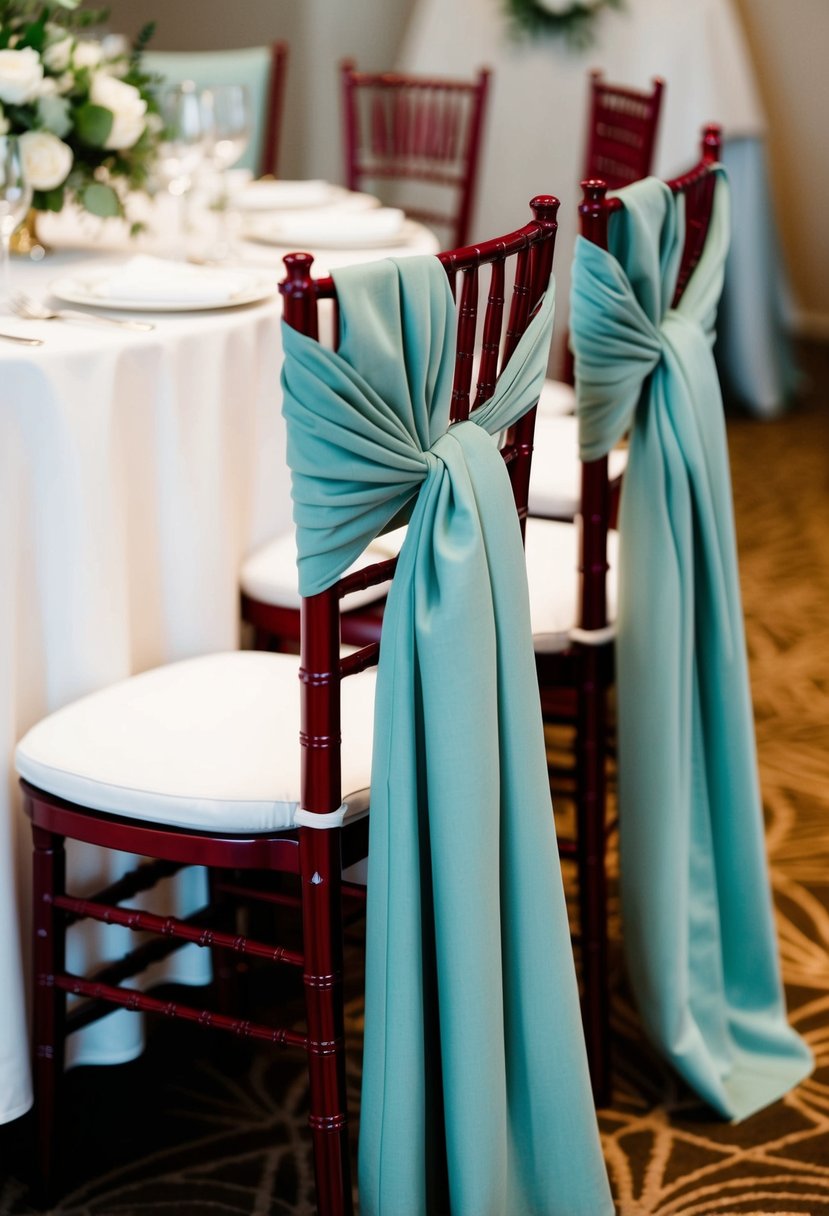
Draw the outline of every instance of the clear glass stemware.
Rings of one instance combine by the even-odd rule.
[[[200,96],[193,81],[185,81],[180,85],[169,89],[162,94],[159,103],[160,114],[164,125],[159,151],[158,169],[170,195],[178,200],[178,237],[180,244],[185,242],[188,229],[188,199],[195,174],[206,155],[207,139]]]
[[[25,217],[32,201],[32,189],[26,180],[24,163],[19,139],[12,135],[0,136],[0,241],[2,245],[2,270],[0,277],[4,302],[9,302],[11,295],[10,245],[12,234]]]
[[[226,173],[243,155],[250,141],[252,120],[250,95],[247,86],[239,84],[217,84],[206,87],[201,94],[202,119],[206,140],[206,159],[216,175],[217,185],[214,205],[219,215],[219,228],[214,257],[227,257],[232,251],[229,225],[228,204],[229,194]]]

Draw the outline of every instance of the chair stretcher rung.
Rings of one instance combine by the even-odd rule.
[[[277,1044],[301,1047],[307,1049],[308,1041],[306,1036],[285,1027],[271,1027],[171,1001],[162,1000],[131,989],[123,989],[83,979],[69,973],[54,976],[54,985],[73,995],[85,996],[95,1001],[103,1001],[138,1012],[163,1014],[168,1017],[190,1021],[206,1028],[223,1030],[245,1038],[251,1038]]]
[[[118,904],[144,891],[151,889],[160,882],[174,875],[185,867],[184,863],[160,860],[143,863],[114,883],[88,897],[91,901],[103,904]],[[69,918],[67,923],[71,923],[76,918]]]
[[[89,918],[104,923],[121,925],[133,930],[152,932],[190,942],[202,947],[230,949],[239,954],[263,958],[275,963],[281,963],[301,967],[304,962],[302,954],[277,946],[248,939],[244,937],[215,930],[194,926],[174,917],[163,917],[135,909],[122,909],[66,895],[56,897],[54,903],[57,908],[74,914],[80,918]]]

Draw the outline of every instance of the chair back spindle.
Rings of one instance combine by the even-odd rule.
[[[360,73],[350,60],[341,67],[346,185],[353,190],[374,189],[383,194],[385,202],[402,206],[411,217],[437,229],[452,247],[461,247],[467,243],[476,185],[482,132],[490,78],[489,69],[482,69],[474,81],[440,79],[394,73]]]
[[[599,70],[590,73],[590,102],[583,176],[587,179],[604,180],[610,189],[616,189],[648,175],[651,170],[665,81],[657,77],[653,79],[651,91],[638,90],[627,86],[608,84]]]

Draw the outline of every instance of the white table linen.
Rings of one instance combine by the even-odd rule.
[[[22,811],[12,759],[15,742],[38,719],[81,695],[139,671],[185,657],[238,646],[238,573],[245,554],[290,524],[291,510],[281,405],[281,298],[277,295],[257,305],[193,312],[135,313],[157,325],[149,334],[78,322],[33,322],[2,315],[0,329],[45,339],[38,349],[0,341],[0,709],[0,988],[0,1123],[21,1115],[31,1103],[26,1025],[26,959],[29,949],[30,829]],[[14,261],[14,286],[40,298],[47,296],[49,282],[88,262],[97,251],[126,260],[135,250],[122,247],[123,225],[49,216],[41,228],[46,239],[70,239],[76,247],[54,251],[39,265]],[[142,1050],[141,1018],[121,1010],[70,1039],[70,1062],[112,1062],[132,1058]],[[124,867],[119,856],[72,843],[68,857],[73,889],[89,892],[116,879]],[[72,933],[69,967],[118,956],[127,946],[129,930],[90,925]],[[437,240],[420,227],[404,247],[324,251],[314,270],[394,253],[435,252]],[[193,870],[162,892],[162,907],[183,910],[201,899],[203,875]],[[187,947],[166,976],[200,983],[208,976],[206,952]],[[281,249],[243,246],[239,259],[282,278]],[[151,233],[142,246],[156,250],[165,238]]]

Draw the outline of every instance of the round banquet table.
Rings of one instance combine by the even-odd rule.
[[[161,663],[239,646],[238,569],[247,552],[290,523],[291,509],[279,380],[281,357],[279,281],[283,248],[245,243],[239,259],[272,279],[275,293],[257,304],[189,311],[109,311],[108,316],[151,320],[156,329],[143,334],[90,323],[34,322],[0,314],[0,331],[42,338],[45,345],[31,349],[0,339],[0,764],[0,987],[0,1123],[21,1116],[31,1103],[26,1023],[25,977],[29,947],[30,831],[21,810],[13,759],[15,742],[38,718],[101,686]],[[91,261],[129,256],[121,223],[59,216],[43,224],[43,235],[56,246],[43,263],[13,262],[14,287],[39,298],[49,297],[49,283]],[[114,1062],[133,1058],[143,1047],[141,1018],[120,1010],[69,1039],[69,1062]],[[86,894],[113,881],[124,869],[120,856],[79,845],[69,850],[73,889]],[[404,245],[318,251],[315,271],[385,256],[437,252],[434,234],[417,225]],[[126,929],[92,926],[70,931],[69,969],[122,954]],[[152,910],[186,913],[203,900],[203,873],[191,870],[165,886]],[[162,973],[156,969],[141,981],[205,982],[207,953],[187,946]],[[142,246],[152,252],[160,238],[151,229]]]
[[[597,19],[594,45],[576,50],[559,37],[511,38],[503,0],[416,0],[397,63],[401,69],[435,75],[470,76],[484,63],[493,66],[492,92],[485,124],[473,237],[482,239],[515,227],[529,198],[540,192],[555,192],[562,200],[555,263],[557,285],[557,340],[560,345],[566,328],[569,267],[576,230],[585,135],[589,69],[600,66],[609,81],[645,88],[656,74],[666,79],[654,170],[661,177],[671,176],[690,166],[697,157],[701,127],[708,122],[720,122],[725,134],[724,161],[729,171],[736,222],[719,317],[718,361],[729,390],[754,413],[768,417],[783,409],[794,380],[784,332],[783,307],[786,293],[770,202],[764,143],[765,121],[746,44],[730,0],[625,0],[620,8],[603,11]]]

